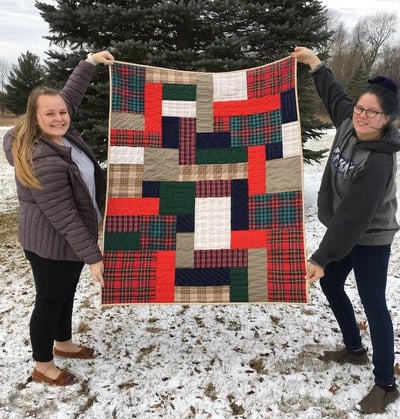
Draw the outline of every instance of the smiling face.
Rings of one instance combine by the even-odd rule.
[[[389,116],[382,113],[382,109],[377,96],[371,93],[366,93],[360,97],[355,107],[362,107],[364,110],[361,114],[353,113],[353,124],[358,138],[363,141],[372,141],[380,138],[383,130],[389,121]],[[373,117],[368,117],[365,110],[373,110],[379,112]]]
[[[44,135],[50,140],[60,143],[61,142],[61,138],[67,131],[70,125],[70,117],[64,99],[59,95],[50,95],[42,94],[37,99],[36,105],[37,109],[36,114],[37,122]]]

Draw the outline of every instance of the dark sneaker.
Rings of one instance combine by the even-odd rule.
[[[380,387],[375,384],[372,389],[364,399],[360,401],[356,407],[360,412],[368,414],[373,413],[383,413],[388,405],[394,401],[399,398],[399,392],[396,385],[393,391],[386,391]]]
[[[322,355],[317,357],[322,361],[327,362],[331,361],[339,363],[349,363],[357,365],[364,365],[369,363],[369,359],[367,353],[367,348],[362,348],[361,350],[354,352],[349,352],[345,347],[344,349],[335,351],[324,351]]]

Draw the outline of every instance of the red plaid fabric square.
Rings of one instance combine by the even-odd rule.
[[[304,271],[304,250],[302,244],[301,246],[303,231],[300,229],[291,229],[271,230],[267,246],[268,250],[267,255],[268,289],[269,301],[277,301],[296,302],[306,299],[306,287],[304,287],[304,279],[301,275]]]
[[[159,132],[152,132],[132,130],[115,129],[111,129],[109,142],[110,146],[116,146],[149,147],[162,147],[162,139]]]
[[[259,67],[248,71],[248,76],[247,80],[248,86],[248,98],[257,98],[275,94],[295,87],[295,62],[292,60],[280,60],[280,61],[273,63],[269,66]]]
[[[196,149],[195,145],[196,131],[196,120],[193,118],[183,118],[180,120],[179,133],[179,141],[180,145],[179,150],[179,156],[180,164],[185,165],[191,165],[195,164],[195,153]]]
[[[145,303],[154,302],[156,293],[156,268],[157,266],[156,253],[150,252],[146,252],[126,251],[122,252],[116,251],[105,252],[103,260],[104,264],[104,280],[108,285],[103,291],[103,303],[106,304],[110,303],[119,304],[137,302]]]

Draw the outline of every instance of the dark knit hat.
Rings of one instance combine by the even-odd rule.
[[[373,84],[378,84],[382,86],[387,88],[396,94],[398,94],[399,88],[398,84],[392,79],[388,77],[382,76],[377,76],[373,78],[368,80],[368,83]]]

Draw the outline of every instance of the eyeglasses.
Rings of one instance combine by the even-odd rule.
[[[354,106],[353,112],[358,115],[360,115],[365,111],[367,117],[372,118],[376,117],[379,114],[384,114],[384,112],[382,112],[372,109],[366,109],[359,105],[355,105],[357,106]]]

